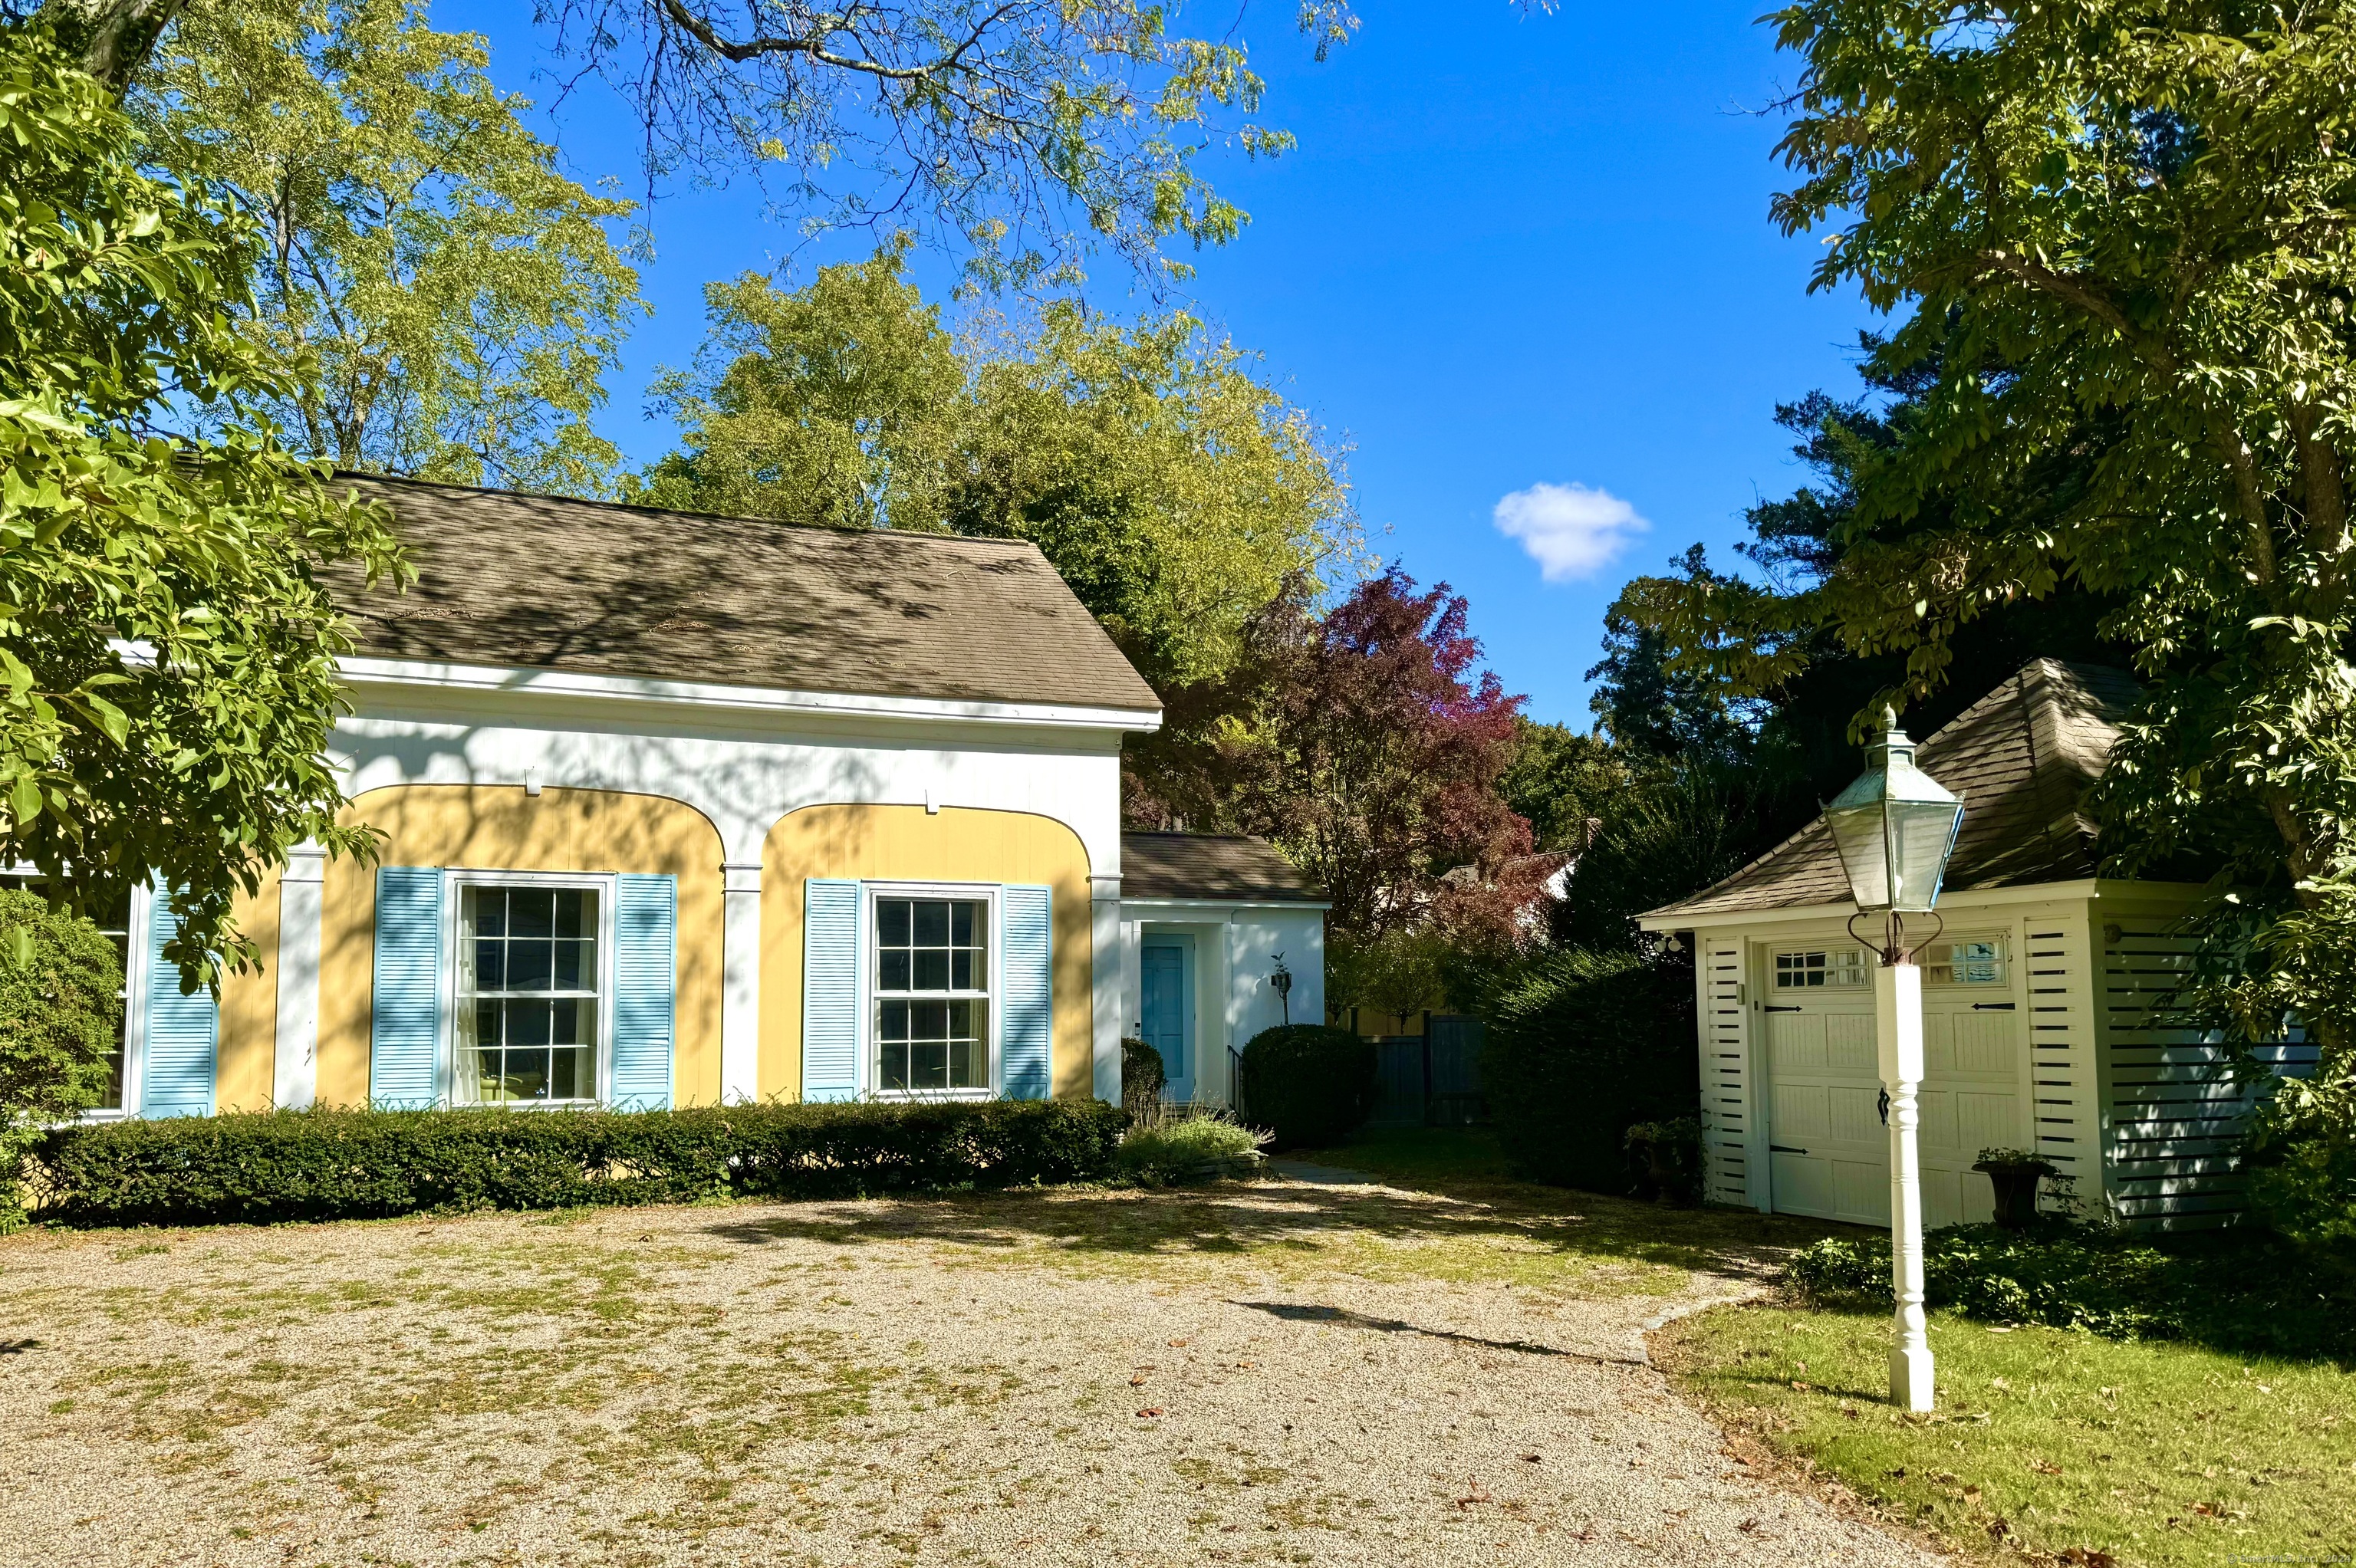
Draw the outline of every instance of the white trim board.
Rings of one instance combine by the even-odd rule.
[[[530,667],[498,667],[352,656],[337,663],[344,681],[358,688],[423,688],[509,696],[584,699],[606,702],[724,709],[743,714],[954,721],[1014,727],[1151,731],[1162,728],[1161,709],[836,693],[563,671]]]

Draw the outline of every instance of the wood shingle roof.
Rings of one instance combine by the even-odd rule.
[[[1126,831],[1121,835],[1122,895],[1130,899],[1188,899],[1226,901],[1322,901],[1326,896],[1270,844],[1258,837],[1151,831]]]
[[[387,504],[420,576],[406,593],[363,590],[355,573],[329,571],[326,581],[354,624],[360,656],[888,697],[1158,710],[1161,702],[1033,544],[1023,540],[800,526],[346,474],[337,480]]]
[[[2095,824],[2083,809],[2086,793],[2105,767],[2119,723],[2137,693],[2136,682],[2124,670],[2040,658],[2031,662],[1921,744],[1917,764],[1965,800],[1965,810],[1944,888],[1949,891],[2086,879],[2096,875]],[[1848,886],[1822,816],[1732,876],[1690,897],[1646,913],[1644,921],[1656,928],[1700,923],[1711,916],[1847,902]]]

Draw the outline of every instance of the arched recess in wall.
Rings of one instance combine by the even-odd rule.
[[[1054,939],[1052,1087],[1058,1097],[1093,1093],[1092,959],[1088,854],[1077,832],[1058,819],[1030,813],[974,808],[831,804],[801,807],[781,818],[766,836],[762,855],[759,1086],[761,1094],[793,1099],[800,1093],[805,881],[811,878],[1044,885],[1051,889]]]
[[[385,834],[379,864],[489,870],[668,874],[678,878],[676,1008],[673,1092],[677,1104],[711,1104],[719,1100],[722,990],[723,840],[714,824],[697,807],[670,797],[621,791],[547,787],[535,796],[519,785],[412,784],[369,790],[347,805],[344,820],[369,825]],[[375,868],[343,860],[329,862],[323,889],[318,1096],[323,1104],[362,1104],[368,1093],[375,898]]]

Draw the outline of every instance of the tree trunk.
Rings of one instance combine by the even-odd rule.
[[[186,0],[51,0],[41,11],[55,26],[60,43],[80,49],[83,69],[122,97],[146,62],[161,35],[186,4]]]

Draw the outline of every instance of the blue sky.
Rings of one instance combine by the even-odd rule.
[[[1207,171],[1253,218],[1237,242],[1201,257],[1188,304],[1265,357],[1268,375],[1355,450],[1348,466],[1371,546],[1426,583],[1444,580],[1467,595],[1493,667],[1538,718],[1588,724],[1586,669],[1597,659],[1603,612],[1622,581],[1701,540],[1724,559],[1754,497],[1784,493],[1801,479],[1772,408],[1813,388],[1851,389],[1856,331],[1871,318],[1854,297],[1805,294],[1816,240],[1779,237],[1766,217],[1782,170],[1770,156],[1780,122],[1758,112],[1793,74],[1751,1],[1605,7],[1568,0],[1555,15],[1526,14],[1503,0],[1418,8],[1372,0],[1357,39],[1318,65],[1290,28],[1290,5],[1249,11],[1244,27],[1269,91],[1264,119],[1297,133],[1299,148],[1269,163],[1215,157]],[[602,428],[637,462],[668,450],[669,428],[645,420],[642,392],[657,366],[688,361],[702,336],[701,284],[777,261],[794,237],[764,222],[758,193],[744,187],[666,193],[648,214],[658,254],[644,281],[655,314],[631,339]],[[639,189],[626,111],[584,93],[550,127],[576,178],[616,174]],[[435,23],[487,31],[500,84],[548,98],[528,8],[442,5]]]

